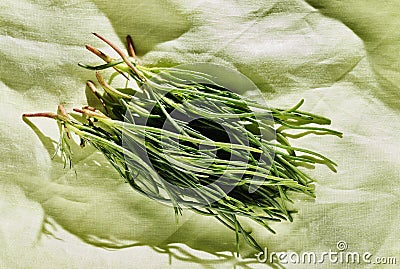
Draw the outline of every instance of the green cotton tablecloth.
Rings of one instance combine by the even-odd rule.
[[[84,49],[86,43],[111,51],[90,33],[98,32],[122,47],[125,34],[133,35],[139,58],[143,64],[170,66],[186,63],[205,62],[222,64],[239,71],[256,83],[270,106],[290,107],[304,97],[304,110],[323,115],[332,119],[332,128],[345,133],[343,138],[309,136],[293,143],[325,154],[338,163],[338,173],[333,173],[323,166],[308,173],[317,179],[315,201],[301,196],[295,198],[295,206],[298,210],[293,223],[279,223],[271,225],[278,233],[274,235],[253,224],[247,224],[261,244],[274,252],[312,252],[337,251],[337,243],[343,241],[351,252],[370,252],[373,257],[397,257],[397,267],[400,262],[399,210],[400,156],[400,2],[395,0],[381,1],[275,0],[156,1],[54,0],[1,0],[0,8],[0,268],[234,268],[267,268],[271,265],[255,261],[254,251],[243,245],[242,260],[231,257],[235,247],[234,233],[213,219],[185,211],[176,225],[173,210],[136,193],[120,178],[103,156],[90,147],[83,149],[73,148],[74,169],[63,169],[63,163],[59,156],[51,160],[58,138],[58,129],[54,120],[36,119],[25,123],[20,116],[23,112],[55,111],[60,102],[69,110],[85,104],[85,80],[94,78],[94,74],[77,66],[78,62],[99,63],[98,59]],[[397,268],[393,265],[333,263],[326,260],[323,264],[281,264],[287,268]]]

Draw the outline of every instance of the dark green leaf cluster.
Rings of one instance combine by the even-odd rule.
[[[271,222],[286,220],[292,221],[292,212],[288,206],[290,192],[300,192],[314,197],[313,179],[306,174],[301,167],[312,168],[318,163],[326,165],[334,171],[335,163],[322,155],[309,150],[292,146],[288,140],[310,134],[322,135],[327,134],[341,136],[341,133],[318,126],[331,124],[329,119],[299,110],[303,100],[291,109],[269,108],[254,101],[245,99],[233,89],[217,84],[209,74],[177,68],[148,68],[137,64],[132,51],[129,58],[108,41],[100,37],[120,54],[121,59],[114,59],[91,47],[87,48],[107,63],[97,66],[80,65],[95,71],[97,78],[104,91],[100,94],[92,81],[87,83],[89,94],[94,97],[88,106],[76,110],[80,115],[72,115],[59,112],[55,118],[61,123],[63,133],[72,131],[81,138],[82,144],[89,143],[101,151],[120,174],[135,190],[150,198],[172,205],[178,217],[184,207],[201,214],[213,216],[236,233],[237,243],[240,235],[253,247],[262,251],[255,239],[242,226],[238,218],[243,217],[249,218],[273,232],[269,226]],[[115,72],[106,83],[99,70],[113,68]],[[121,87],[112,86],[117,77],[126,79],[126,84]],[[66,139],[63,135],[61,149],[66,147]]]

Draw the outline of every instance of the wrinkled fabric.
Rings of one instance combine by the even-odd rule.
[[[335,249],[338,241],[345,241],[351,251],[368,252],[381,257],[400,256],[399,235],[400,131],[400,41],[398,11],[400,7],[398,1],[278,1],[177,0],[147,1],[77,1],[73,0],[47,1],[7,0],[0,3],[0,142],[0,268],[140,268],[216,268],[267,268],[271,266],[254,261],[254,251],[243,244],[243,256],[252,259],[238,260],[232,257],[235,246],[234,233],[212,218],[185,211],[177,224],[172,208],[155,202],[133,191],[100,153],[89,147],[82,149],[73,145],[73,169],[65,168],[59,155],[52,158],[58,139],[57,123],[48,119],[34,119],[24,122],[20,116],[25,112],[55,111],[60,102],[69,110],[85,104],[85,80],[94,79],[94,74],[77,66],[78,62],[99,63],[83,46],[88,43],[112,53],[110,49],[89,33],[98,32],[122,47],[126,34],[132,34],[140,62],[146,65],[173,66],[178,64],[204,62],[223,64],[239,71],[251,79],[260,89],[269,106],[290,107],[305,98],[304,110],[323,115],[332,119],[332,128],[344,133],[344,138],[308,136],[292,143],[297,146],[303,146],[324,154],[338,163],[338,173],[333,173],[323,166],[307,173],[317,179],[315,200],[298,195],[293,206],[298,210],[293,223],[274,223],[275,235],[245,220],[246,226],[253,231],[260,244],[272,251],[327,251]],[[332,268],[333,264],[325,263],[321,265],[285,265],[288,268]],[[363,268],[381,268],[370,263]]]

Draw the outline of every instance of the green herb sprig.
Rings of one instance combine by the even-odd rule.
[[[247,217],[274,233],[268,223],[285,220],[292,221],[293,210],[288,209],[290,192],[300,192],[314,198],[314,181],[301,168],[313,168],[315,164],[323,164],[335,171],[335,163],[317,152],[292,146],[289,140],[311,134],[343,136],[340,132],[321,127],[330,124],[330,119],[299,110],[305,100],[288,109],[269,108],[254,101],[245,99],[234,91],[214,82],[209,74],[176,68],[146,67],[138,64],[130,36],[127,37],[128,55],[102,36],[94,34],[118,52],[119,58],[115,59],[87,44],[87,49],[104,60],[105,64],[95,66],[80,64],[80,66],[96,71],[96,78],[103,90],[101,94],[92,80],[87,82],[87,87],[98,100],[98,105],[74,109],[75,113],[67,113],[61,104],[56,114],[50,113],[23,114],[24,117],[48,117],[56,120],[60,125],[60,148],[65,160],[71,160],[69,144],[70,131],[80,137],[82,146],[88,143],[101,151],[124,179],[138,192],[148,197],[173,206],[176,216],[182,215],[182,209],[187,208],[197,213],[214,217],[235,233],[238,247],[240,234],[247,243],[259,251],[263,250],[250,233],[243,228],[238,217]],[[115,79],[121,75],[128,83],[122,88],[112,86]],[[114,68],[114,72],[107,82],[99,71]],[[297,135],[290,131],[301,131]]]

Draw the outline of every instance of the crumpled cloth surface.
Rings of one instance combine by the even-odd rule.
[[[298,196],[294,205],[298,210],[293,223],[279,223],[271,225],[278,233],[274,235],[253,224],[248,224],[261,244],[273,252],[336,251],[338,241],[345,241],[348,251],[369,252],[375,257],[395,257],[400,264],[399,226],[400,160],[400,40],[398,11],[400,7],[399,1],[340,1],[298,0],[278,1],[179,0],[145,1],[66,0],[52,1],[5,0],[0,3],[0,217],[0,268],[234,268],[267,268],[278,265],[257,262],[254,257],[255,252],[243,245],[243,259],[233,259],[234,234],[214,219],[185,211],[177,225],[172,210],[134,192],[117,174],[100,153],[89,147],[84,149],[73,148],[74,169],[63,169],[63,163],[59,156],[52,158],[58,138],[57,123],[48,119],[36,119],[24,122],[20,116],[25,112],[54,111],[61,102],[69,109],[85,104],[84,84],[87,79],[94,79],[94,74],[77,66],[77,62],[100,63],[97,59],[83,48],[86,42],[109,51],[106,46],[89,33],[97,32],[123,47],[124,36],[130,33],[134,37],[137,53],[143,64],[169,66],[185,63],[206,62],[222,64],[238,70],[256,83],[270,106],[290,107],[305,98],[304,110],[323,115],[332,119],[332,128],[345,133],[343,138],[313,136],[292,142],[322,153],[338,162],[338,172],[334,174],[322,166],[308,173],[317,179],[315,201]],[[333,263],[326,262],[322,264],[281,264],[287,268],[338,268]],[[390,268],[394,265],[363,264],[364,268]]]

